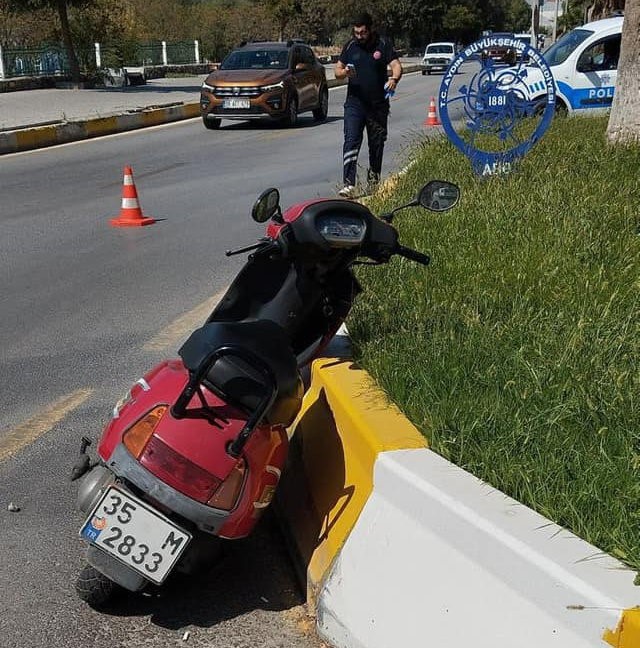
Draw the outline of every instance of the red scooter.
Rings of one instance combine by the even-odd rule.
[[[97,445],[99,459],[92,463],[86,451],[90,441],[83,437],[80,456],[73,469],[72,479],[79,479],[78,508],[87,516],[79,535],[88,542],[87,561],[75,584],[79,597],[96,608],[108,602],[119,587],[138,592],[150,584],[160,585],[174,569],[189,574],[210,566],[216,558],[219,540],[247,537],[273,497],[285,463],[288,446],[287,428],[300,410],[304,390],[299,370],[323,350],[345,319],[360,288],[351,268],[361,259],[370,264],[383,264],[396,254],[427,266],[430,257],[400,245],[391,219],[399,209],[421,206],[437,211],[449,210],[459,199],[459,189],[449,182],[433,181],[425,185],[414,200],[378,218],[360,203],[339,199],[314,200],[297,204],[281,213],[278,189],[269,189],[259,197],[252,210],[254,221],[268,222],[266,236],[250,247],[229,251],[227,255],[250,252],[248,260],[204,325],[191,334],[179,351],[180,358],[164,361],[136,382],[117,406]]]

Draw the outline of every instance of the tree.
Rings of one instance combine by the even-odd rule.
[[[506,31],[515,33],[522,32],[529,32],[531,23],[531,9],[525,0],[509,0],[505,6],[505,22],[504,27]]]
[[[100,43],[103,67],[121,67],[122,61],[114,60],[113,53],[119,48],[125,48],[135,40],[135,33],[137,26],[133,9],[130,0],[95,0],[84,7],[71,8],[69,12],[69,19],[74,47],[81,69],[90,71],[95,65],[94,43]]]
[[[200,22],[204,13],[200,6],[192,3],[187,3],[183,0],[130,0],[129,4],[135,16],[137,39],[142,41],[163,40],[192,40],[201,28]]]
[[[331,28],[331,11],[328,5],[317,0],[300,0],[300,13],[293,18],[288,27],[289,34],[295,37],[299,37],[305,39],[308,43],[316,44],[320,43],[325,45],[329,43],[333,32]]]
[[[28,12],[32,10],[40,10],[48,8],[52,8],[56,10],[59,17],[62,36],[70,69],[71,76],[73,83],[79,83],[81,79],[80,70],[73,43],[69,22],[68,11],[68,7],[72,5],[86,5],[92,2],[92,0],[10,0],[9,4],[17,10]]]
[[[299,0],[264,0],[264,4],[269,12],[273,17],[277,24],[279,29],[279,39],[283,41],[285,31],[287,26],[295,16],[301,12],[301,8]]]
[[[448,8],[443,18],[442,26],[451,36],[451,38],[457,41],[470,40],[479,29],[482,23],[476,10],[464,5],[456,4]]]
[[[584,23],[601,19],[611,15],[614,11],[624,9],[625,5],[625,0],[569,0],[563,13],[558,19],[558,26],[560,32],[568,31]]]
[[[26,12],[17,10],[10,0],[0,0],[0,45],[7,48],[24,48],[36,46],[53,38],[55,29],[52,25],[56,22],[51,10],[36,12]]]
[[[588,0],[582,4],[585,5],[585,15],[586,21],[592,21],[601,19],[611,15],[614,11],[624,9],[625,5],[625,0]]]
[[[621,49],[618,67],[616,87],[607,129],[607,140],[612,144],[623,144],[640,143],[640,40],[637,36],[640,32],[640,0],[627,0],[622,32]]]

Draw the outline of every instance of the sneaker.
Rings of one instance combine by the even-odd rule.
[[[356,198],[356,190],[355,186],[351,185],[346,185],[338,191],[338,195],[344,198]]]
[[[374,172],[369,169],[367,176],[367,189],[369,194],[373,194],[377,189],[379,185],[380,181],[380,174]]]

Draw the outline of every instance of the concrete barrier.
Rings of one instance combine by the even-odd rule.
[[[311,385],[305,396],[303,407],[292,428],[290,461],[278,491],[278,507],[284,513],[301,580],[306,584],[308,602],[312,611],[325,578],[373,490],[373,468],[379,453],[400,448],[425,448],[426,442],[411,423],[375,387],[369,376],[354,366],[351,360],[317,360],[312,367]]]
[[[634,586],[634,574],[620,562],[430,451],[416,430],[350,360],[316,360],[303,410],[293,428],[291,470],[284,475],[279,503],[306,580],[310,609],[317,612],[318,634],[336,648],[423,648],[426,644],[451,648],[547,648],[594,648],[608,644],[617,648],[640,648],[640,608],[632,607],[640,601],[640,590]]]
[[[199,116],[199,103],[192,103],[145,109],[137,112],[44,126],[4,132],[0,132],[0,153],[10,153],[29,150],[127,131],[195,117]]]

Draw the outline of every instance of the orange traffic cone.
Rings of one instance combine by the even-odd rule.
[[[124,173],[121,210],[119,216],[110,220],[110,224],[115,227],[121,227],[142,226],[152,224],[156,222],[154,218],[143,216],[142,211],[139,204],[137,192],[133,178],[132,170],[130,166],[124,166]]]
[[[435,98],[431,96],[428,112],[427,118],[423,124],[425,126],[440,126],[441,124],[437,116],[436,109]]]

